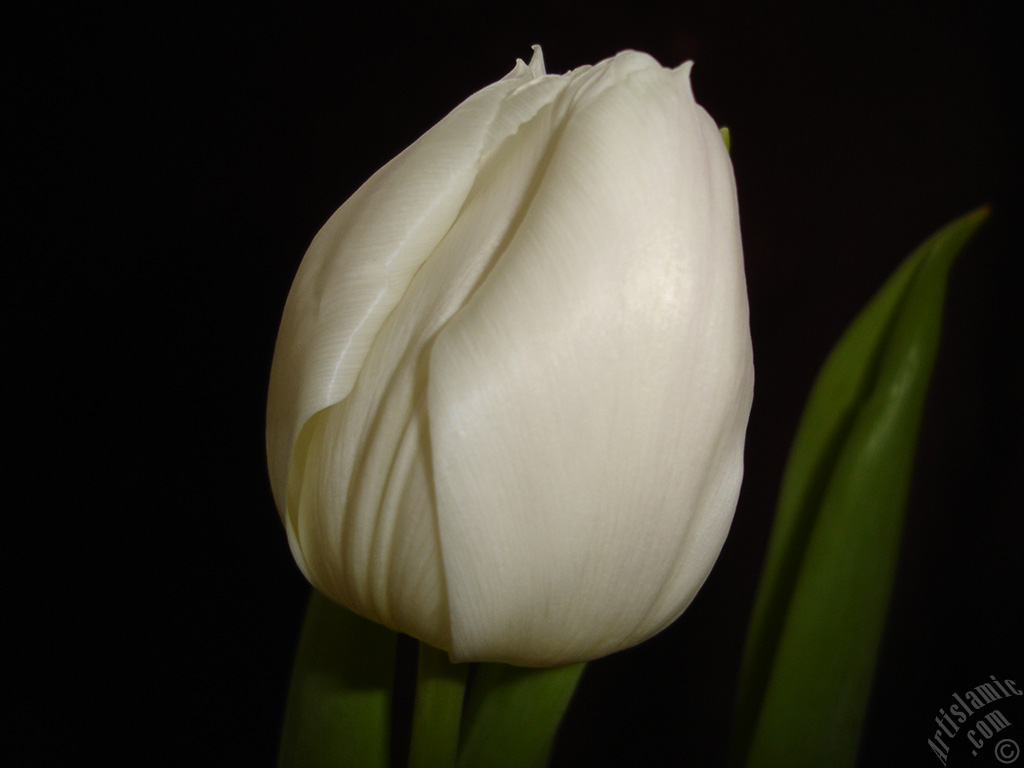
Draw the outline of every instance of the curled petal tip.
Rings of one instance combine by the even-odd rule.
[[[529,65],[529,67],[535,77],[540,77],[546,75],[546,71],[542,49],[539,44],[536,44],[532,46],[533,53]]]

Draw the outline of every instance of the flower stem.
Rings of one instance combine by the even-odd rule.
[[[469,664],[451,664],[446,653],[421,642],[419,646],[418,664],[409,761],[409,768],[455,768],[460,725],[468,668]]]
[[[496,663],[482,663],[477,669],[467,704],[458,762],[459,768],[542,768],[547,765],[555,736],[585,666],[581,663],[552,668],[525,668]]]
[[[279,768],[383,768],[387,766],[390,744],[390,717],[396,638],[395,633],[379,625],[359,617],[335,604],[314,590],[304,622],[288,695],[278,763]]]

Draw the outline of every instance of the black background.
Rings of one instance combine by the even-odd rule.
[[[15,447],[30,469],[10,482],[23,533],[8,539],[18,672],[26,679],[13,738],[38,755],[95,755],[108,764],[272,765],[292,654],[308,589],[292,562],[266,480],[262,435],[266,385],[279,315],[300,256],[321,224],[366,178],[472,92],[502,76],[541,42],[549,72],[562,72],[630,47],[648,51],[668,67],[693,58],[696,97],[733,136],[758,373],[743,495],[721,560],[691,608],[667,632],[637,648],[590,665],[565,725],[554,764],[570,766],[722,765],[739,660],[788,443],[814,373],[841,330],[907,253],[942,223],[987,201],[994,215],[952,273],[944,338],[926,414],[896,589],[863,740],[860,765],[935,765],[926,743],[951,695],[998,675],[1021,682],[1021,322],[1020,141],[1013,117],[1020,97],[1015,24],[984,3],[820,4],[451,2],[322,6],[314,11],[269,6],[131,11],[47,8],[15,34],[13,161],[25,174],[12,210],[15,220],[12,303],[30,308],[12,328],[14,377],[28,391],[15,416]]]

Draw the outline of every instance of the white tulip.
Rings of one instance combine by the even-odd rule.
[[[366,182],[327,222],[306,253],[285,306],[271,374],[266,442],[273,491],[296,562],[316,589],[363,616],[447,650],[454,661],[498,661],[538,667],[588,660],[634,645],[665,628],[686,609],[710,571],[727,536],[741,484],[744,436],[752,397],[753,364],[735,185],[728,153],[714,121],[692,98],[688,64],[667,70],[646,54],[630,51],[562,76],[546,75],[539,47],[532,60],[472,96]]]

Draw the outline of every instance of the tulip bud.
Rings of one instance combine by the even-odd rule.
[[[634,645],[660,631],[681,614],[708,575],[728,533],[741,482],[743,442],[752,397],[753,365],[735,186],[729,156],[714,121],[692,98],[688,64],[666,70],[646,54],[630,51],[562,76],[546,75],[538,47],[532,60],[469,98],[366,182],[327,222],[307,251],[287,300],[273,362],[268,403],[267,446],[272,487],[294,557],[313,586],[352,611],[448,651],[454,661],[496,661],[541,667],[591,659]]]

